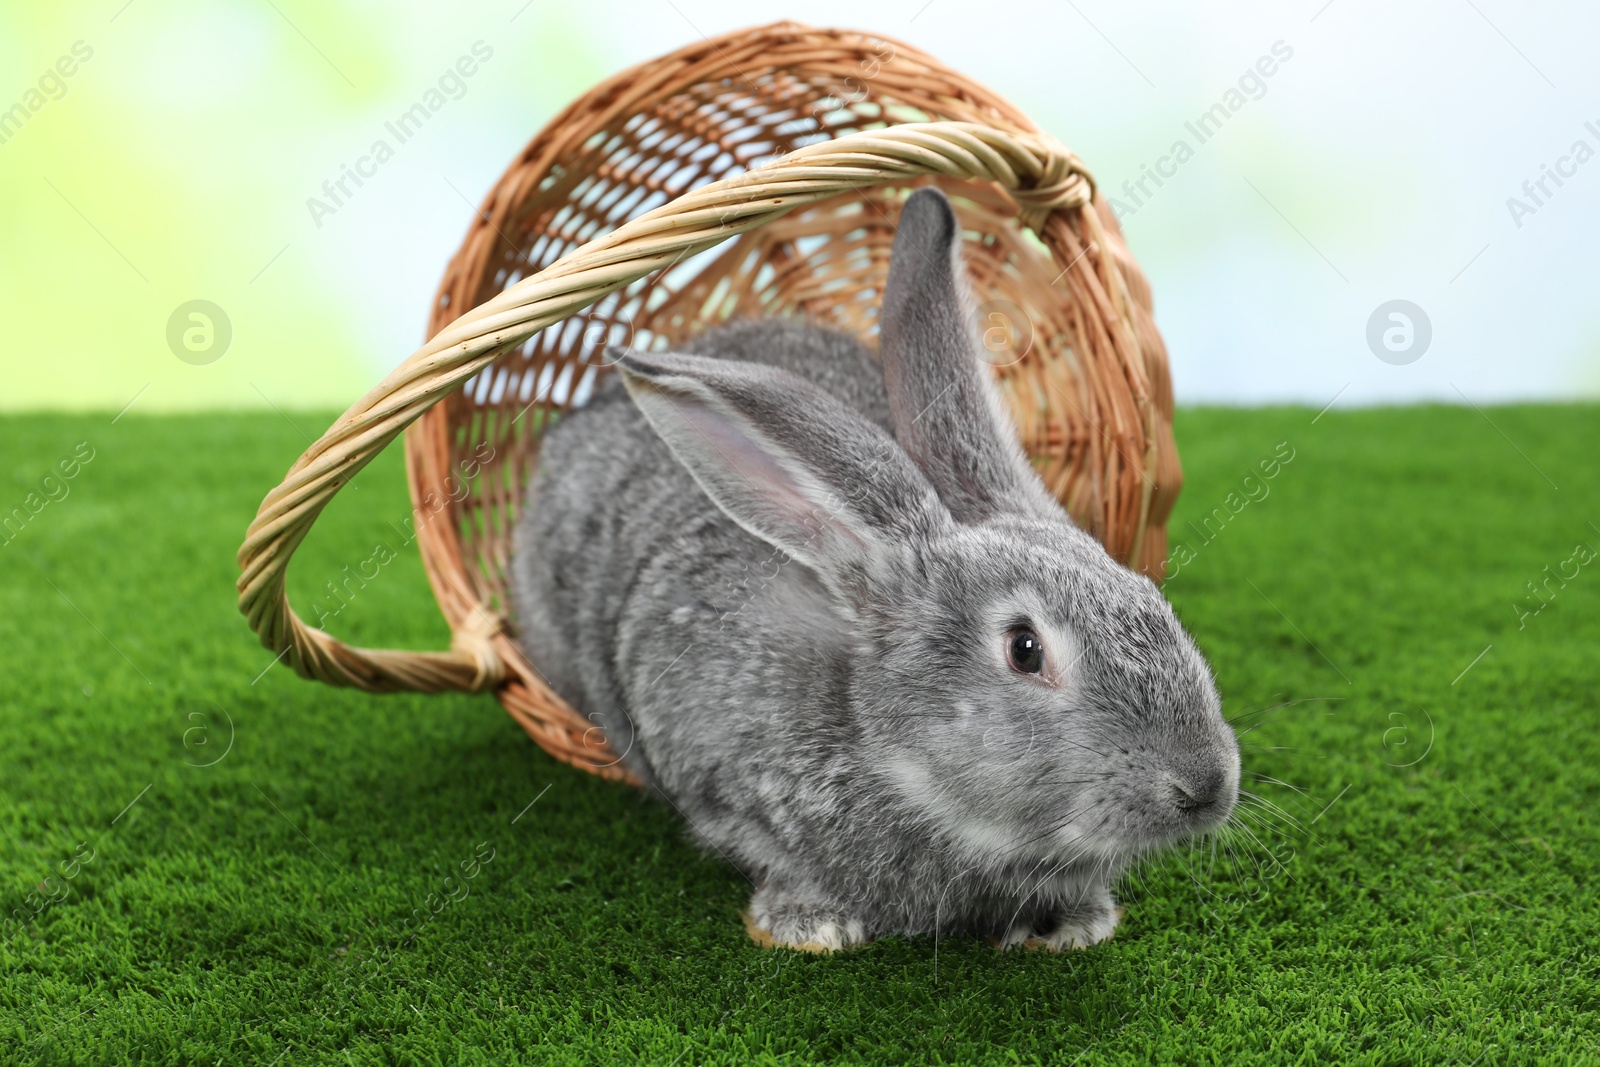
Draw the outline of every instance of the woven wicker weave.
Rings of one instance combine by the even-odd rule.
[[[505,580],[512,527],[543,429],[558,412],[582,402],[606,367],[605,344],[665,347],[729,316],[803,315],[874,339],[876,312],[900,202],[912,187],[934,181],[950,194],[968,232],[965,252],[989,356],[1027,451],[1062,504],[1117,557],[1159,578],[1166,542],[1164,525],[1182,478],[1171,433],[1172,400],[1164,348],[1150,318],[1148,287],[1080,161],[1005,101],[913,48],[883,37],[781,23],[706,41],[618,75],[575,102],[538,134],[490,194],[443,278],[427,343],[342,416],[269,493],[241,548],[240,607],[264,643],[303,677],[376,691],[494,690],[513,717],[553,756],[611,778],[628,778],[599,731],[560,700],[518,652],[508,628]],[[448,653],[356,649],[300,621],[286,602],[287,562],[331,497],[407,426],[406,455],[422,560],[454,638]]]

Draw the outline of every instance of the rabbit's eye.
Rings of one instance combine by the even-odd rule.
[[[1044,654],[1042,642],[1034,631],[1025,627],[1014,629],[1008,634],[1007,645],[1008,660],[1011,666],[1022,673],[1035,674],[1042,673]]]

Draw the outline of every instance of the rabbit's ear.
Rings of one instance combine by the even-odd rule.
[[[687,468],[719,508],[742,527],[815,570],[826,580],[841,578],[888,546],[931,532],[952,520],[927,482],[893,439],[830,395],[787,372],[758,364],[672,353],[632,353],[617,362],[633,400],[679,462]]]
[[[980,359],[960,257],[961,227],[947,199],[937,188],[925,187],[910,195],[902,209],[883,299],[880,345],[895,437],[931,483],[956,520],[966,523],[980,522],[999,512],[1059,510],[1022,454],[1010,419]]]

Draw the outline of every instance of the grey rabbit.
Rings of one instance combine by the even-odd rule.
[[[925,187],[904,202],[883,299],[878,360],[850,336],[795,321],[738,322],[702,334],[691,353],[621,352],[620,373],[549,431],[513,546],[513,598],[521,648],[562,697],[601,726],[626,765],[680,812],[699,840],[736,865],[756,886],[745,921],[758,941],[816,951],[838,949],[890,934],[963,933],[1058,951],[1108,940],[1120,918],[1110,887],[1136,858],[1223,825],[1238,798],[1239,755],[1208,665],[1152,581],[1121,566],[1052,499],[1023,455],[978,353],[960,255],[961,229],[945,195]]]

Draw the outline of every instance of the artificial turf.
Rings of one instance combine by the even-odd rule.
[[[828,958],[757,949],[737,918],[750,888],[734,869],[691,848],[670,808],[546,758],[488,696],[374,696],[302,682],[258,645],[234,607],[235,549],[255,508],[327,415],[33,416],[0,419],[0,516],[86,441],[94,456],[0,551],[0,907],[19,919],[0,940],[0,1063],[484,1063],[633,1060],[651,1062],[1600,1063],[1596,799],[1600,789],[1600,562],[1572,563],[1579,543],[1600,549],[1600,407],[1575,405],[1472,408],[1183,410],[1177,428],[1189,478],[1172,528],[1193,552],[1167,590],[1216,668],[1229,715],[1241,715],[1248,786],[1299,822],[1243,821],[1260,845],[1180,853],[1144,868],[1122,888],[1127,917],[1113,942],[1077,954],[1001,953],[971,940],[892,939]],[[302,604],[397,533],[409,512],[398,450],[390,450],[335,502],[295,561],[290,587]],[[367,644],[438,648],[447,639],[413,548],[403,549],[328,625]],[[1283,442],[1294,452],[1262,491],[1244,477]]]

